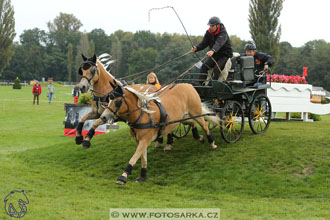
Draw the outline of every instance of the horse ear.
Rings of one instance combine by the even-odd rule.
[[[96,63],[96,56],[95,53],[91,59],[92,62],[95,63]]]
[[[85,61],[89,58],[86,57],[82,54],[81,54],[83,61]]]

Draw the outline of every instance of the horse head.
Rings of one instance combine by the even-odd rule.
[[[115,80],[114,83],[110,82],[110,84],[113,89],[109,94],[110,100],[108,106],[103,106],[105,109],[101,116],[102,121],[106,122],[110,120],[114,119],[119,116],[116,114],[120,114],[128,110],[128,108],[129,108],[125,99],[125,88],[117,83]],[[126,104],[126,107],[123,106],[123,100]]]
[[[97,59],[95,54],[90,58],[85,57],[82,53],[83,62],[80,66],[78,70],[78,74],[81,76],[81,80],[79,84],[79,87],[82,93],[86,93],[90,87],[97,83],[97,82],[99,79],[99,71],[96,63]]]

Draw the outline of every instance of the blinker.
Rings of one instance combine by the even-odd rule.
[[[121,99],[117,99],[116,101],[115,99],[115,104],[116,108],[120,108],[122,104],[122,100]]]

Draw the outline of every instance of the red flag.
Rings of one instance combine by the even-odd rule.
[[[307,69],[308,71],[308,67],[303,67],[303,77],[307,77],[308,76]]]

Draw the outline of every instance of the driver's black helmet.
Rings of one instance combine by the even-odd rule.
[[[209,26],[212,25],[220,24],[221,22],[219,18],[215,16],[214,16],[210,18],[208,24]]]
[[[250,50],[256,50],[256,47],[254,43],[253,42],[249,42],[245,44],[245,51]]]

